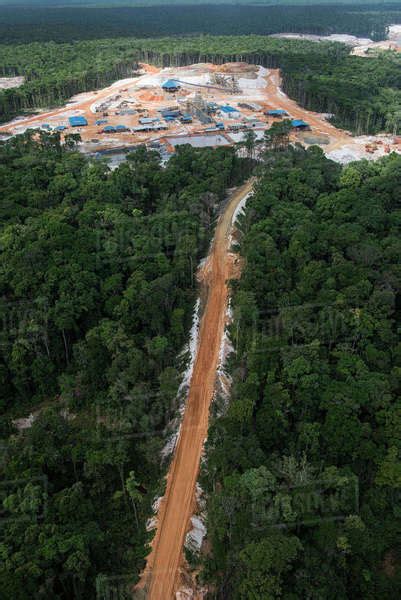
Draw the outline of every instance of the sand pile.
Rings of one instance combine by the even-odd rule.
[[[144,102],[159,102],[163,101],[163,95],[162,95],[154,90],[147,90],[138,94],[138,99]]]
[[[259,69],[256,65],[240,62],[229,62],[231,63],[226,63],[222,65],[217,70],[224,73],[244,73],[255,72]]]

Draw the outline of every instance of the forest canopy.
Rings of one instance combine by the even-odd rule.
[[[401,285],[400,257],[401,157],[395,154],[377,162],[362,161],[342,167],[326,159],[318,147],[299,147],[267,156],[253,196],[248,200],[245,215],[240,217],[240,248],[245,267],[240,280],[233,282],[233,322],[229,332],[234,349],[229,366],[233,382],[229,398],[220,398],[215,407],[216,416],[208,436],[207,458],[202,483],[208,494],[208,543],[213,552],[205,558],[205,576],[219,599],[241,600],[249,598],[335,600],[375,600],[401,597],[401,525],[400,502],[401,476],[401,358],[399,301]]]
[[[99,576],[124,576],[132,582],[143,567],[147,541],[146,520],[152,515],[151,503],[162,490],[164,464],[160,455],[178,408],[177,390],[187,357],[185,350],[197,293],[195,273],[198,262],[206,253],[213,231],[212,224],[229,187],[240,183],[247,174],[247,160],[238,158],[233,148],[196,150],[184,146],[163,169],[158,154],[141,148],[129,155],[127,161],[112,172],[103,161],[90,161],[74,149],[74,139],[61,146],[59,136],[43,134],[38,141],[28,133],[0,146],[0,183],[3,195],[0,210],[0,512],[0,598],[21,600],[60,599],[66,600],[95,599]]]
[[[211,34],[215,35],[270,34],[285,32],[295,32],[325,35],[335,33],[346,33],[378,40],[385,39],[388,25],[401,22],[401,4],[343,6],[343,4],[326,6],[317,4],[311,5],[305,2],[297,6],[274,5],[264,6],[257,2],[244,7],[243,2],[221,5],[211,2],[203,2],[201,6],[185,1],[182,6],[175,6],[161,1],[159,7],[143,2],[140,7],[100,5],[95,7],[75,5],[56,6],[52,3],[44,7],[27,4],[16,10],[14,6],[0,6],[0,38],[3,43],[24,43],[32,41],[51,41],[64,42],[72,40],[126,37],[154,37],[168,35]]]

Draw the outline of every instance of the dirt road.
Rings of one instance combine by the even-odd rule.
[[[285,93],[281,91],[281,78],[279,69],[271,69],[266,79],[267,83],[266,92],[266,101],[271,109],[281,108],[287,111],[293,118],[304,120],[310,124],[314,133],[323,133],[330,136],[331,142],[325,149],[330,150],[343,144],[352,142],[352,136],[343,130],[338,129],[332,125],[317,113],[305,109],[298,105],[296,101],[290,99]]]
[[[224,330],[228,295],[227,280],[231,277],[233,265],[232,257],[229,253],[229,236],[232,226],[233,214],[240,201],[251,191],[254,182],[250,181],[233,193],[223,214],[218,221],[214,241],[203,274],[203,280],[201,284],[204,288],[206,301],[200,328],[198,349],[179,438],[168,475],[166,492],[160,506],[158,517],[158,526],[140,586],[145,590],[147,600],[169,600],[173,598],[180,581],[179,569],[181,564],[184,540],[194,508],[195,485],[198,477],[201,455],[208,428],[209,409],[213,395],[219,356],[219,351]]]

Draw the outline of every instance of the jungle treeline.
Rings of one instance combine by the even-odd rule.
[[[0,6],[0,39],[5,43],[24,43],[36,41],[50,41],[65,42],[76,40],[125,37],[151,37],[169,35],[205,34],[224,35],[258,34],[263,35],[286,32],[310,33],[324,35],[335,33],[346,33],[378,40],[384,39],[388,25],[401,21],[400,4],[361,4],[357,6],[331,5],[266,6],[233,4],[223,6],[205,2],[200,6],[193,5],[189,2],[181,6],[165,5],[162,1],[160,6],[123,7],[101,6],[34,6],[27,4],[16,9],[12,6]]]
[[[75,93],[100,88],[115,80],[134,74],[138,61],[149,62],[161,66],[181,66],[199,62],[245,61],[282,70],[284,91],[303,106],[313,110],[333,114],[334,124],[357,133],[376,133],[383,130],[396,134],[401,125],[401,55],[390,51],[368,59],[350,55],[350,48],[338,43],[318,43],[302,40],[287,40],[253,36],[223,37],[206,36],[198,37],[147,39],[140,40],[125,38],[110,40],[83,41],[69,44],[41,43],[22,45],[3,45],[0,49],[0,72],[3,76],[24,75],[27,81],[19,88],[4,90],[0,93],[0,120],[5,121],[25,111],[31,111],[36,108],[59,105]]]
[[[26,133],[0,146],[0,182],[2,193],[0,212],[0,598],[20,600],[90,600],[121,596],[142,569],[150,535],[145,528],[153,500],[162,491],[163,466],[160,452],[168,437],[167,430],[178,409],[177,391],[188,356],[180,353],[186,347],[197,291],[195,273],[199,260],[207,253],[215,219],[229,187],[241,183],[248,172],[248,161],[237,157],[234,148],[201,150],[182,147],[163,169],[158,154],[140,148],[112,173],[102,161],[91,162],[75,150],[73,137],[62,147],[58,136],[43,134],[39,140]],[[17,420],[34,415],[25,423]]]
[[[362,161],[343,167],[328,160],[317,146],[305,150],[301,146],[266,155],[253,195],[248,201],[245,213],[239,217],[239,244],[244,266],[241,279],[233,282],[233,321],[229,331],[234,351],[227,367],[232,377],[231,397],[218,399],[207,445],[207,457],[202,479],[208,500],[208,548],[204,576],[214,591],[210,597],[216,600],[280,599],[291,600],[377,600],[401,597],[401,524],[400,501],[401,477],[401,428],[400,259],[401,157],[394,154],[377,162]]]

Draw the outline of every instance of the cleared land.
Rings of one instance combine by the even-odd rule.
[[[24,83],[25,79],[25,78],[21,76],[18,76],[14,77],[0,77],[0,89],[10,89],[14,88],[19,87]]]
[[[219,66],[211,64],[197,64],[185,67],[160,69],[144,63],[140,76],[116,82],[102,91],[82,94],[74,98],[62,108],[19,119],[0,127],[0,133],[12,135],[22,133],[29,128],[52,127],[68,127],[61,133],[79,133],[83,141],[80,149],[87,154],[132,147],[139,144],[158,143],[168,156],[181,141],[197,146],[229,144],[239,141],[247,129],[253,129],[259,138],[263,136],[264,130],[271,126],[274,119],[265,115],[266,110],[281,108],[286,110],[290,117],[308,122],[318,144],[321,133],[325,136],[321,145],[328,156],[343,162],[364,158],[376,158],[390,151],[400,151],[401,145],[391,136],[379,136],[375,138],[355,137],[330,125],[324,115],[305,110],[280,91],[280,71],[243,63],[229,63]],[[182,123],[178,117],[168,121],[162,118],[160,110],[177,108],[183,113],[191,112],[192,122]],[[162,84],[169,79],[180,80],[180,89],[174,93],[163,91]],[[85,127],[70,127],[68,119],[72,116],[84,116],[89,124]],[[209,115],[212,121],[207,123],[204,118],[207,106],[213,103],[218,106],[217,111]],[[164,128],[147,130],[142,119],[151,119]],[[308,145],[308,139],[294,131],[292,139]],[[118,132],[104,132],[105,127],[115,127],[119,125],[127,130]],[[233,114],[225,113],[220,109],[227,104],[236,110]],[[225,131],[209,131],[219,122],[223,123]]]

